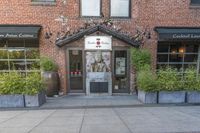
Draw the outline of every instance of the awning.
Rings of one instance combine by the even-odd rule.
[[[38,39],[39,37],[39,32],[41,28],[41,26],[39,25],[0,25],[0,39],[4,38],[15,39]]]
[[[156,27],[155,30],[156,31],[158,32],[159,41],[168,41],[172,40],[181,41],[183,40],[188,41],[196,41],[196,40],[200,41],[200,27],[186,27],[188,28],[182,27],[181,28],[179,27],[172,28],[168,27]]]

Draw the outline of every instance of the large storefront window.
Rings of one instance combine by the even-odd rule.
[[[197,68],[198,66],[198,59],[199,43],[195,42],[160,42],[158,43],[157,58],[157,68],[169,66],[176,68],[182,73],[183,73],[185,69],[189,67],[193,67]]]
[[[37,41],[31,41],[29,40],[27,41],[23,39],[19,39],[17,40],[5,40],[0,41],[0,72],[9,72],[14,70],[19,71],[24,74],[27,75],[29,72],[38,71],[40,70],[39,55],[39,47],[35,47],[39,45],[32,45],[38,43]]]

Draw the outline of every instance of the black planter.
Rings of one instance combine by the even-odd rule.
[[[47,96],[51,97],[55,95],[58,95],[59,89],[59,76],[57,72],[42,72],[42,76],[44,81],[46,93]]]

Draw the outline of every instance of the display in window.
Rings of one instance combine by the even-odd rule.
[[[116,75],[125,75],[126,73],[126,58],[121,57],[117,57],[116,60]]]
[[[86,58],[87,62],[86,67],[87,72],[109,72],[111,71],[110,62],[110,52],[104,52],[98,51],[96,52],[87,52]]]

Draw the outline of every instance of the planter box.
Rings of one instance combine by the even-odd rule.
[[[187,103],[200,103],[200,92],[196,91],[188,91],[187,94]]]
[[[24,105],[24,96],[22,95],[0,95],[0,107],[6,107],[4,108],[9,107],[24,107],[25,103]]]
[[[148,104],[153,104],[157,103],[158,98],[157,97],[157,92],[147,92],[139,90],[138,91],[138,99],[142,102]]]
[[[160,91],[159,94],[158,102],[161,103],[185,103],[186,92],[184,91],[176,91],[170,92],[172,91]]]
[[[32,95],[25,95],[25,106],[28,107],[38,107],[45,103],[46,101],[46,99],[45,92],[41,92],[41,93],[31,96]]]

